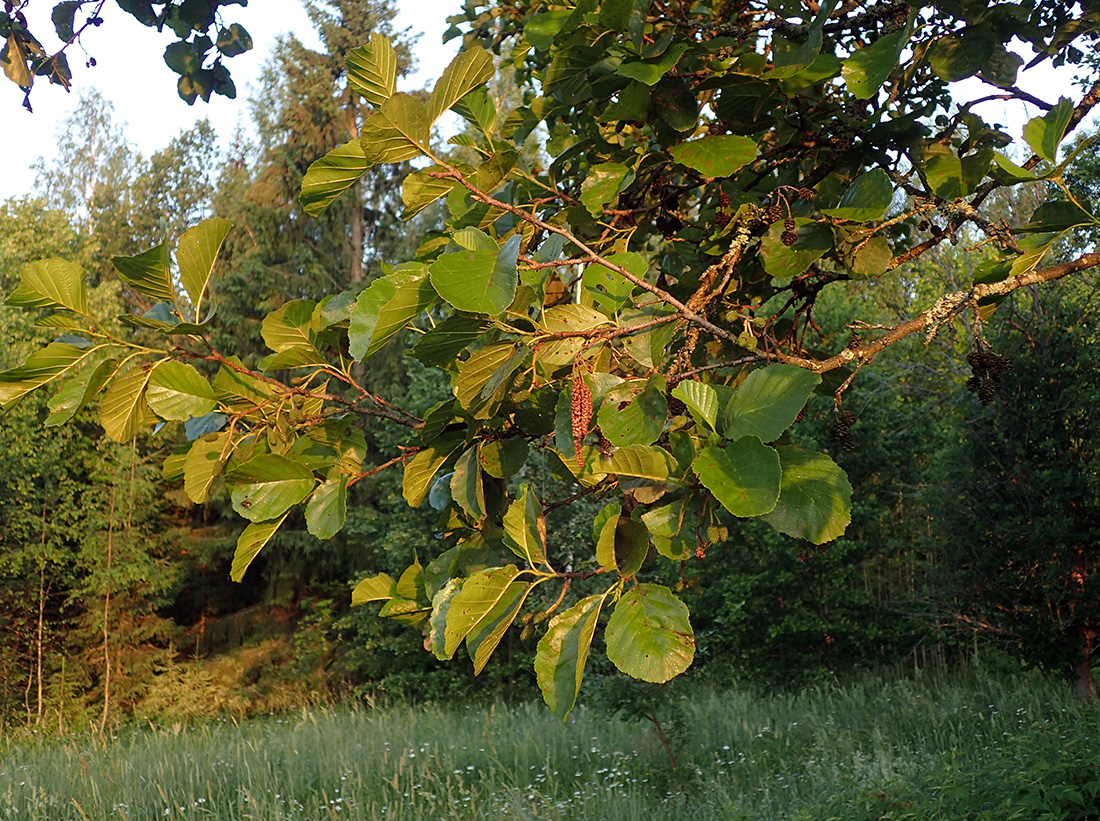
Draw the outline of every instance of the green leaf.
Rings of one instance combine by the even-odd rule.
[[[999,87],[1007,89],[1015,85],[1020,67],[1024,64],[1023,58],[1019,55],[1008,50],[998,44],[993,54],[980,73],[983,79]]]
[[[328,540],[342,529],[346,518],[347,506],[347,487],[348,475],[337,475],[317,486],[310,497],[305,510],[305,519],[309,533],[319,539]]]
[[[513,302],[518,284],[517,258],[522,238],[513,234],[498,251],[482,250],[466,250],[444,254],[429,267],[431,283],[441,297],[458,310],[493,315],[502,313]]]
[[[294,352],[295,356],[283,357],[278,363],[269,358],[264,364],[265,370],[273,370],[277,367],[293,367],[299,365],[324,363],[324,358],[316,348],[316,335],[312,327],[315,304],[308,300],[293,300],[265,316],[262,322],[261,333],[265,343],[271,350],[279,353]]]
[[[858,99],[870,99],[877,95],[878,91],[889,77],[893,69],[898,67],[902,49],[909,39],[909,29],[904,29],[881,37],[869,46],[855,50],[843,63],[842,75],[850,92]]]
[[[555,37],[561,30],[563,25],[572,13],[572,9],[556,9],[537,14],[526,23],[523,30],[523,36],[534,48],[540,51],[547,51],[552,45]]]
[[[489,346],[476,352],[459,367],[459,373],[454,385],[454,393],[462,408],[471,412],[479,408],[484,402],[520,363],[525,355],[525,349],[514,342],[506,342]]]
[[[653,86],[678,63],[683,54],[691,48],[685,43],[676,43],[668,48],[663,54],[655,58],[644,60],[623,62],[618,68],[616,73],[620,76],[632,79],[649,86]]]
[[[788,535],[805,539],[815,544],[822,544],[841,536],[850,522],[852,487],[845,473],[828,455],[791,446],[777,447],[782,468],[782,476],[779,499],[775,508],[763,518],[777,530]]]
[[[492,78],[494,74],[493,60],[489,53],[474,44],[458,54],[446,68],[434,88],[427,107],[429,121],[433,123],[447,110],[466,95]]]
[[[451,656],[446,655],[446,621],[454,599],[460,591],[464,583],[464,579],[448,579],[432,598],[432,611],[429,622],[430,626],[429,633],[431,651],[439,660],[449,660]]]
[[[694,554],[696,545],[694,534],[695,522],[688,505],[689,496],[674,502],[651,509],[642,515],[642,521],[650,533],[654,547],[663,556],[675,561],[681,561]]]
[[[445,367],[453,362],[461,352],[478,339],[491,325],[487,320],[461,315],[453,315],[421,337],[412,350],[413,356],[425,365]]]
[[[975,26],[965,30],[961,36],[947,35],[939,38],[933,42],[928,52],[928,59],[934,73],[941,79],[947,82],[954,82],[974,75],[984,67],[992,56],[996,45],[992,30],[985,26]]]
[[[60,259],[49,259],[31,263],[22,269],[20,286],[6,299],[7,305],[32,308],[62,308],[84,316],[88,315],[87,295],[84,278],[84,270],[76,264]]]
[[[672,390],[671,395],[684,403],[698,423],[705,423],[713,432],[716,428],[716,422],[719,405],[717,392],[710,385],[694,380],[683,380]]]
[[[108,359],[81,375],[66,382],[48,402],[50,414],[43,424],[47,427],[59,426],[66,423],[95,396],[115,373],[119,365],[118,360]],[[4,393],[3,374],[0,374],[0,406]]]
[[[425,499],[438,471],[448,459],[463,443],[463,437],[454,435],[445,435],[436,440],[432,445],[418,452],[408,463],[405,468],[402,486],[403,496],[411,507],[419,507]]]
[[[500,479],[508,478],[516,474],[525,464],[529,449],[526,441],[520,438],[511,438],[487,442],[482,445],[479,452],[478,459],[481,469],[491,476]]]
[[[773,277],[783,279],[792,278],[802,273],[812,264],[834,247],[833,234],[829,226],[806,218],[795,218],[797,240],[795,246],[787,247],[782,241],[782,235],[785,230],[782,221],[773,224],[763,238],[761,248],[765,270]]]
[[[450,482],[451,498],[475,521],[482,519],[486,514],[484,484],[478,460],[479,445],[475,444],[464,452],[457,461]]]
[[[781,481],[780,459],[776,451],[753,436],[745,436],[724,447],[708,447],[701,450],[692,467],[702,483],[728,511],[739,517],[751,517],[763,515],[774,509],[779,496]]]
[[[375,352],[419,315],[435,301],[436,296],[423,265],[411,262],[376,280],[360,294],[351,315],[348,333],[350,353],[354,359],[361,361]]]
[[[667,480],[675,471],[676,465],[670,454],[661,448],[635,444],[615,449],[609,458],[596,460],[595,471],[661,482]]]
[[[157,301],[171,304],[175,302],[176,297],[172,281],[172,274],[170,264],[170,248],[167,242],[140,254],[128,257],[122,256],[113,257],[112,261],[120,278],[138,292]]]
[[[725,409],[723,434],[726,438],[735,439],[750,435],[758,437],[761,441],[769,442],[778,438],[795,420],[821,379],[819,375],[794,365],[774,364],[752,372],[736,390]]]
[[[173,360],[159,362],[150,376],[145,398],[153,412],[163,419],[181,421],[202,416],[213,410],[216,405],[212,388],[193,366]]]
[[[636,285],[618,273],[602,265],[595,264],[585,267],[582,279],[583,284],[597,306],[611,315],[615,314],[630,301]],[[635,252],[625,252],[606,256],[607,261],[623,268],[639,279],[644,280],[648,271],[648,263],[642,255]]]
[[[620,671],[632,677],[654,683],[664,683],[687,670],[694,658],[695,644],[687,607],[668,588],[653,584],[640,584],[622,596],[616,604],[605,632],[608,657]]]
[[[489,614],[506,595],[519,572],[516,566],[510,565],[474,573],[466,580],[461,591],[453,598],[448,612],[445,639],[444,653],[447,658],[452,657],[467,635]]]
[[[262,454],[230,470],[224,478],[229,489],[234,510],[244,518],[254,522],[264,521],[278,517],[303,500],[313,491],[316,484],[312,471],[304,464],[277,454]]]
[[[518,614],[527,596],[533,588],[533,584],[515,581],[511,583],[495,606],[471,629],[466,638],[467,648],[473,660],[473,673],[478,676],[486,665],[491,655]]]
[[[345,60],[349,86],[364,97],[372,106],[379,107],[393,95],[396,89],[397,53],[388,38],[378,33],[372,33],[368,45],[356,48],[347,53]]]
[[[1058,147],[1064,137],[1075,108],[1069,99],[1062,97],[1050,111],[1041,117],[1032,118],[1025,126],[1023,132],[1024,138],[1035,154],[1052,163],[1057,163]]]
[[[514,553],[532,566],[547,563],[545,547],[546,541],[546,524],[541,504],[535,495],[525,483],[521,487],[519,496],[509,507],[503,518],[504,536],[504,543]]]
[[[129,442],[138,431],[145,426],[155,424],[157,419],[145,400],[144,393],[152,372],[150,365],[136,367],[124,374],[113,379],[100,403],[99,414],[100,424],[111,438],[119,442]]]
[[[286,514],[270,521],[253,522],[246,526],[238,539],[231,568],[230,578],[235,582],[241,582],[248,567],[259,552],[270,540],[286,518]]]
[[[495,103],[484,86],[475,89],[452,106],[453,110],[481,131],[486,137],[491,138],[495,131],[497,116],[497,111]]]
[[[397,596],[396,581],[386,573],[380,573],[375,576],[369,577],[359,582],[353,590],[351,602],[352,607],[373,601],[387,600]]]
[[[608,392],[598,411],[597,419],[604,436],[616,447],[631,445],[651,445],[664,431],[668,414],[667,401],[656,383],[651,381],[643,391],[624,404],[620,397],[629,395],[629,387],[625,386]]]
[[[822,209],[823,213],[841,219],[860,221],[880,220],[884,216],[893,199],[893,186],[886,172],[879,167],[857,177],[844,195],[837,207]]]
[[[304,211],[311,216],[319,216],[342,193],[356,183],[373,163],[367,161],[361,141],[357,138],[330,151],[323,157],[313,162],[309,167],[302,181],[299,201]]]
[[[219,30],[216,45],[217,50],[226,57],[233,57],[247,52],[253,48],[253,42],[247,31],[240,24],[234,23],[227,27]]]
[[[74,22],[75,14],[81,3],[74,0],[67,0],[63,2],[56,3],[51,12],[51,17],[58,39],[66,43],[74,37]]]
[[[408,220],[420,213],[438,199],[451,193],[459,184],[456,179],[432,176],[447,171],[440,166],[432,165],[427,168],[415,170],[405,177],[402,188],[402,201],[405,207],[401,219]],[[458,169],[467,176],[473,175],[473,168],[459,164]]]
[[[228,456],[229,432],[205,434],[192,444],[184,463],[184,490],[193,503],[200,504],[208,500],[209,492],[215,478],[220,475]]]
[[[178,240],[176,252],[180,281],[194,308],[196,322],[201,320],[201,304],[218,254],[225,239],[232,227],[232,223],[225,219],[210,218],[203,221],[183,234]]]
[[[564,721],[575,704],[580,690],[585,666],[606,594],[587,597],[551,619],[546,633],[538,643],[534,665],[537,680],[545,701],[554,715]]]
[[[93,353],[95,349],[83,348],[64,342],[53,342],[42,349],[31,354],[22,365],[0,373],[0,409],[9,410],[27,394],[59,377],[78,365]]]
[[[597,543],[596,558],[601,567],[610,570],[616,570],[623,578],[636,574],[646,558],[650,544],[648,531],[643,523],[621,515],[613,515],[604,523]]]
[[[366,120],[361,130],[361,144],[365,161],[369,164],[398,162],[429,154],[430,123],[424,104],[407,93],[397,92],[385,101],[380,108]]]
[[[620,193],[634,181],[635,176],[634,171],[621,163],[609,162],[591,166],[582,183],[580,199],[593,217],[600,216],[605,205],[616,201]]]
[[[716,135],[682,143],[669,150],[676,161],[697,171],[705,177],[719,178],[731,176],[755,159],[758,148],[757,143],[748,137],[733,135]]]

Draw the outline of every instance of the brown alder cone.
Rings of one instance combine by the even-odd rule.
[[[591,392],[584,379],[583,369],[575,362],[572,375],[571,419],[576,458],[579,468],[583,468],[583,457],[581,448],[584,440],[587,435],[592,416],[593,405]]]

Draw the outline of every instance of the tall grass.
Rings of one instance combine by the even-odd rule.
[[[1100,796],[1100,723],[1094,709],[1076,702],[1068,689],[1037,676],[1001,678],[979,675],[953,680],[868,681],[854,686],[763,697],[745,692],[702,692],[672,705],[669,723],[678,764],[674,771],[651,724],[606,717],[581,708],[563,725],[538,704],[516,708],[414,707],[312,711],[237,724],[223,721],[194,726],[128,727],[105,739],[94,735],[53,740],[18,737],[0,743],[0,818],[27,821],[71,819],[233,819],[508,819],[512,818],[673,819],[757,818],[764,819],[1008,818],[1018,804],[1027,820],[1043,817],[1027,808],[1038,784],[1049,805],[1051,783],[1094,779]],[[1056,807],[1052,818],[1089,817],[1090,786],[1081,783],[1083,813],[1075,816]]]

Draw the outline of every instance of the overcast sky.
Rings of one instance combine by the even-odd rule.
[[[254,51],[228,60],[239,94],[236,101],[213,95],[210,102],[187,106],[175,93],[176,77],[163,62],[163,50],[174,39],[168,32],[160,35],[142,26],[111,2],[104,7],[104,26],[86,31],[83,45],[98,64],[93,68],[84,68],[86,57],[77,47],[70,48],[69,61],[74,71],[74,90],[69,94],[40,80],[32,93],[33,115],[20,107],[20,91],[4,78],[0,78],[0,153],[4,160],[0,172],[0,199],[30,193],[35,177],[29,166],[42,154],[48,154],[56,134],[76,105],[80,91],[95,85],[114,103],[116,119],[126,122],[128,138],[146,156],[166,146],[173,137],[205,116],[210,119],[226,146],[238,123],[250,126],[247,99],[250,84],[259,76],[265,59],[279,34],[292,32],[310,45],[317,42],[300,0],[253,0],[248,7],[225,6],[226,21],[242,23],[254,39]],[[403,82],[405,89],[431,84],[453,56],[459,40],[441,45],[446,16],[459,12],[462,0],[396,0],[399,10],[397,25],[421,33],[417,50],[419,72]],[[1039,70],[1021,74],[1020,87],[1045,100],[1055,101],[1059,95],[1076,100],[1081,92],[1071,86],[1072,71]],[[1019,138],[1026,119],[1042,112],[1018,101],[985,103],[977,112],[991,122],[1003,123],[1014,138]],[[960,99],[974,99],[997,91],[975,79],[954,85]],[[42,0],[31,6],[46,14],[54,3]],[[32,20],[32,24],[53,34],[48,18],[44,23]],[[44,43],[48,49],[55,45],[48,39]]]

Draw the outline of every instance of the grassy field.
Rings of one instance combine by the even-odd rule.
[[[701,692],[672,706],[665,716],[678,766],[673,770],[651,723],[620,720],[579,708],[566,725],[554,720],[541,705],[478,708],[408,707],[307,712],[238,724],[226,720],[198,726],[128,727],[105,739],[92,735],[50,740],[10,734],[0,745],[0,819],[103,819],[141,821],[156,819],[488,819],[823,819],[1100,819],[1100,714],[1075,700],[1068,687],[1034,676],[999,678],[975,674],[947,681],[867,681],[857,685],[763,698],[742,692]]]

